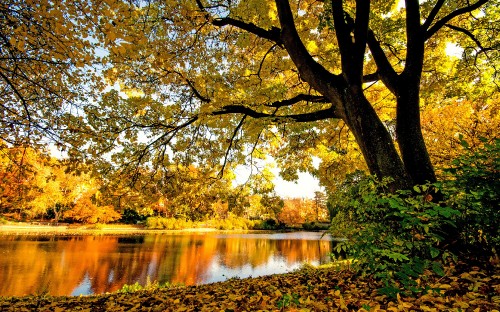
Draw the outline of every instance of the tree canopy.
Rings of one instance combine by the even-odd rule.
[[[65,1],[58,3],[46,1],[9,0],[0,4],[0,69],[2,117],[1,139],[14,145],[22,141],[37,142],[42,138],[52,138],[76,158],[100,157],[107,169],[121,168],[136,176],[140,166],[167,170],[170,163],[203,164],[222,171],[272,155],[280,165],[285,178],[295,178],[297,170],[313,170],[312,156],[333,160],[361,154],[370,172],[380,177],[392,177],[394,189],[437,180],[422,133],[420,111],[423,107],[447,102],[475,101],[485,106],[498,102],[499,1],[495,0],[460,1],[399,1],[327,0],[323,1],[257,0],[242,1],[220,0],[144,1]]]

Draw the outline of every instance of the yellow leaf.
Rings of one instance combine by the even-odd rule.
[[[318,47],[315,41],[311,41],[307,42],[307,49],[312,53],[316,53],[318,49]]]

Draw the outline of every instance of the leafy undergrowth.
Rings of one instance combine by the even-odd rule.
[[[484,269],[462,265],[448,269],[445,277],[427,275],[424,283],[434,289],[425,294],[414,298],[400,297],[393,299],[377,294],[376,289],[381,286],[369,278],[355,277],[352,272],[337,270],[333,268],[325,268],[321,269],[305,268],[297,272],[286,274],[244,279],[234,279],[224,282],[198,286],[186,286],[127,293],[116,293],[92,296],[70,297],[31,296],[27,297],[0,298],[0,311],[223,311],[496,311],[500,305],[500,266]]]

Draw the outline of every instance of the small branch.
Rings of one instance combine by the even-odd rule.
[[[446,0],[438,0],[437,2],[431,11],[429,15],[422,26],[423,30],[426,32],[436,17],[439,12],[445,1]]]
[[[274,103],[267,104],[264,106],[278,108],[286,106],[290,106],[302,101],[304,101],[316,103],[328,103],[328,100],[323,96],[317,96],[306,94],[300,94],[292,98],[280,101],[272,102]]]
[[[281,30],[274,26],[269,30],[259,27],[253,23],[247,23],[230,17],[218,18],[212,18],[206,7],[201,3],[201,0],[196,0],[197,5],[200,10],[205,13],[205,17],[215,26],[223,27],[228,25],[236,27],[249,32],[258,36],[259,37],[267,39],[274,42],[280,46],[282,46],[280,35]]]
[[[237,126],[234,130],[229,142],[229,144],[224,157],[224,161],[222,167],[220,171],[220,175],[222,176],[224,172],[226,166],[229,153],[233,144],[234,139],[244,123],[245,119],[246,119],[247,115],[244,115],[240,121]]]
[[[456,26],[449,24],[447,24],[443,25],[451,29],[462,33],[469,37],[479,48],[482,52],[486,52],[487,51],[492,50],[492,48],[484,48],[479,40],[468,30],[461,27]]]
[[[176,72],[181,78],[185,80],[187,84],[190,88],[195,96],[197,98],[201,101],[205,103],[210,103],[211,101],[211,99],[203,96],[201,94],[195,87],[192,81],[191,81],[183,76],[182,73],[178,72]]]
[[[434,26],[430,27],[426,32],[425,36],[425,40],[429,39],[431,37],[451,20],[456,17],[465,13],[471,12],[479,8],[483,5],[487,3],[489,0],[479,0],[475,3],[467,6],[456,10],[447,15],[440,20],[435,23]]]
[[[390,63],[381,46],[379,41],[376,39],[375,35],[372,30],[369,30],[367,40],[368,46],[374,59],[378,69],[377,72],[377,76],[381,79],[391,92],[396,93],[397,91],[397,80],[398,76],[396,72]]]
[[[277,45],[282,46],[282,43],[280,38],[280,34],[281,30],[277,27],[274,26],[269,30],[264,29],[252,23],[248,23],[228,17],[224,18],[213,19],[212,23],[213,25],[222,27],[223,26],[230,25],[241,29],[249,32],[258,36],[259,37],[267,39],[276,43]]]
[[[28,108],[28,105],[25,98],[24,98],[16,87],[10,80],[7,76],[6,77],[2,71],[0,71],[0,76],[12,89],[21,102],[24,109],[26,113],[27,118],[30,124],[32,123],[32,120],[31,115]]]
[[[363,76],[362,81],[364,83],[376,82],[380,80],[380,75],[377,70],[377,72],[368,74]]]

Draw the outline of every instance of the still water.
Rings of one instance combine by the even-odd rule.
[[[144,285],[149,281],[180,283],[187,285],[209,283],[221,281],[234,277],[245,277],[288,272],[300,267],[305,262],[317,265],[329,261],[329,255],[333,241],[328,237],[321,237],[321,233],[307,232],[256,234],[228,234],[212,233],[180,234],[161,234],[138,236],[51,236],[44,237],[22,236],[0,236],[0,296],[15,296],[32,294],[69,295],[92,294],[116,291],[126,284],[133,284],[137,282]]]

